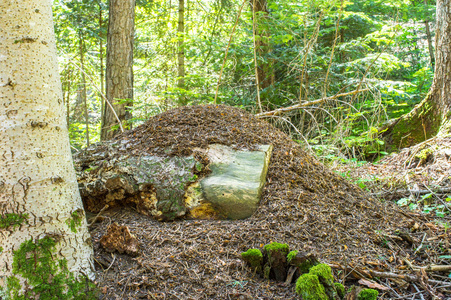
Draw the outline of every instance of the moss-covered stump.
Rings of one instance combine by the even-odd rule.
[[[325,291],[329,299],[339,300],[340,299],[337,292],[334,282],[334,280],[331,269],[328,265],[324,264],[318,264],[310,269],[309,274],[316,275],[319,279],[320,283],[324,286]]]
[[[330,300],[326,293],[324,286],[320,282],[318,276],[308,273],[300,276],[296,282],[296,292],[301,296],[303,300]]]
[[[296,269],[296,271],[293,277],[294,281],[300,276],[303,274],[308,273],[310,269],[314,266],[318,265],[320,263],[319,261],[314,254],[310,253],[300,252],[296,250],[292,250],[287,256],[287,261],[290,266],[294,266]]]
[[[335,284],[334,282],[335,288],[336,290],[340,299],[343,299],[345,296],[345,288],[343,284],[336,282]]]
[[[283,281],[286,279],[288,266],[287,261],[287,256],[289,252],[289,247],[287,244],[283,244],[274,242],[264,246],[265,267],[264,268],[264,277],[268,279],[274,279],[278,281]]]
[[[263,259],[263,255],[262,252],[258,249],[250,249],[245,252],[241,253],[242,258],[251,269],[259,274],[262,274]]]

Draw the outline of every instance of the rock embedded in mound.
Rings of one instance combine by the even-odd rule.
[[[251,216],[258,206],[265,181],[272,149],[272,145],[263,145],[256,151],[236,151],[227,146],[215,144],[209,147],[207,153],[210,163],[209,167],[212,173],[200,181],[205,201],[213,206],[222,215],[229,219],[243,219]]]
[[[86,163],[87,158],[99,156],[99,149],[104,153],[99,157],[106,157],[108,153],[114,153],[120,147],[120,143],[106,143],[93,147],[75,157],[76,164],[80,170],[78,178],[81,194],[87,211],[97,212],[105,206],[132,205],[142,214],[153,216],[161,220],[172,220],[186,215],[190,217],[204,219],[208,218],[241,219],[248,218],[257,209],[265,182],[272,146],[268,145],[260,146],[257,151],[241,150],[235,150],[227,146],[216,144],[212,145],[206,149],[196,149],[197,153],[203,155],[208,164],[203,164],[192,156],[160,156],[143,154],[139,156],[123,155],[110,160],[96,160]],[[207,167],[212,173],[206,172]]]

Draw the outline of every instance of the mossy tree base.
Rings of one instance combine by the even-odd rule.
[[[88,300],[97,299],[97,295],[96,286],[87,278],[78,278],[68,270],[66,259],[55,259],[56,246],[59,241],[59,236],[52,237],[48,236],[34,242],[32,240],[24,241],[18,250],[14,251],[14,258],[12,266],[13,270],[13,275],[6,278],[6,285],[0,288],[0,299],[9,300],[42,299],[40,300],[69,299]]]
[[[431,93],[409,113],[399,118],[381,130],[381,134],[386,143],[388,150],[394,150],[409,147],[418,144],[437,135],[443,122],[443,118],[440,108],[436,107],[434,99],[437,95],[436,93]]]

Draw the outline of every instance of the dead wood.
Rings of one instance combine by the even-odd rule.
[[[286,107],[278,109],[271,111],[261,113],[254,115],[257,117],[265,117],[272,116],[298,109],[318,104],[341,97],[352,95],[370,90],[368,89],[360,89],[362,90],[357,90],[350,92],[345,93],[337,94],[333,96],[323,98],[305,102],[288,107]]]

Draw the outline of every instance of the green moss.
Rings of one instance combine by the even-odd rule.
[[[287,262],[290,263],[294,257],[297,257],[295,256],[299,253],[298,252],[297,250],[292,250],[294,251],[289,252],[287,256]]]
[[[71,216],[67,221],[66,219],[66,223],[69,227],[72,232],[75,233],[77,232],[77,228],[81,226],[84,214],[82,210],[80,209],[78,209],[73,212],[72,212]]]
[[[268,253],[268,257],[272,251],[280,251],[283,253],[285,253],[285,256],[288,255],[289,251],[289,245],[280,243],[274,242],[264,246],[264,250]]]
[[[263,255],[259,249],[250,249],[245,252],[241,253],[241,256],[243,260],[249,264],[254,271],[260,272],[262,268],[263,259]]]
[[[19,226],[28,219],[29,215],[27,214],[6,213],[6,214],[0,216],[0,228],[7,228],[12,227],[14,228]]]
[[[296,293],[302,296],[302,299],[307,300],[328,300],[328,296],[326,295],[324,287],[319,282],[318,276],[308,273],[309,274],[304,274],[299,277],[296,282]]]
[[[439,110],[434,107],[431,103],[430,98],[437,95],[428,94],[424,100],[419,104],[409,113],[399,118],[390,130],[391,138],[390,144],[397,149],[408,147],[419,143],[436,135],[440,128],[442,122],[442,118],[440,115]]]
[[[327,264],[318,264],[310,269],[309,273],[317,276],[326,280],[333,280],[333,277],[331,269]]]
[[[357,299],[360,300],[377,300],[377,298],[378,294],[379,294],[377,290],[371,289],[363,289],[358,295]]]
[[[7,278],[5,287],[1,291],[2,297],[6,300],[23,300],[28,299],[55,300],[75,299],[79,300],[84,299],[96,299],[95,290],[95,285],[86,278],[77,278],[67,269],[67,261],[64,259],[56,260],[55,255],[57,241],[51,237],[46,237],[34,242],[31,239],[22,243],[17,251],[13,252],[12,275]],[[23,289],[19,280],[15,275],[20,275],[24,280],[23,286],[28,287]]]
[[[343,299],[345,295],[345,288],[343,284],[337,282],[335,283],[334,283],[336,290],[340,299]]]
[[[301,274],[308,273],[310,269],[314,266],[319,264],[319,263],[315,256],[311,254],[306,255],[302,255],[299,257],[296,255],[299,254],[294,252],[296,251],[293,251],[288,254],[287,258],[290,265],[297,267]]]
[[[420,152],[415,155],[415,159],[416,158],[420,160],[419,165],[420,165],[426,162],[431,155],[433,154],[434,150],[430,148],[427,148],[420,151]]]
[[[337,297],[337,292],[334,283],[334,279],[333,277],[331,267],[326,264],[318,264],[310,269],[309,274],[316,275],[319,279],[320,283],[324,286],[327,296],[332,299],[336,299]]]

